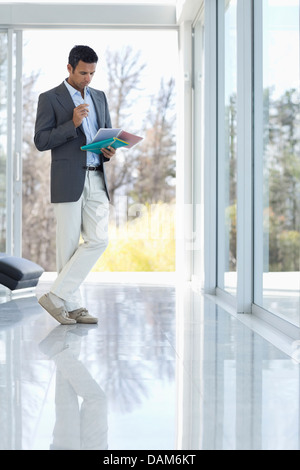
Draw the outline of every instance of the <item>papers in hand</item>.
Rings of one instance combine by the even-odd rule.
[[[92,143],[101,141],[113,138],[117,138],[127,143],[127,148],[131,148],[134,146],[144,138],[142,137],[141,137],[123,130],[124,129],[116,128],[100,128],[94,138],[92,142]]]
[[[91,143],[81,147],[81,150],[86,151],[88,150],[94,153],[98,154],[102,153],[101,150],[103,148],[112,147],[116,149],[117,148],[130,145],[128,143],[116,137],[111,138],[95,142],[94,141]]]

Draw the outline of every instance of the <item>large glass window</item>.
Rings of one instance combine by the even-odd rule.
[[[34,125],[39,94],[60,84],[67,76],[67,61],[70,50],[76,44],[88,44],[97,52],[99,59],[97,70],[91,86],[105,91],[109,105],[113,127],[124,129],[144,137],[143,141],[129,152],[119,148],[115,158],[107,165],[106,170],[111,200],[109,236],[110,240],[109,247],[94,267],[94,271],[130,272],[175,272],[176,142],[176,97],[177,31],[155,30],[140,31],[136,30],[28,30],[24,32],[23,71],[23,112],[24,116],[23,135],[23,256],[40,264],[48,271],[55,271],[55,230],[56,224],[53,209],[49,199],[50,177],[50,152],[38,152],[33,143]],[[152,54],[154,48],[159,46],[160,54]]]
[[[218,65],[219,71],[218,82],[218,287],[234,295],[236,294],[237,283],[236,270],[237,242],[236,225],[237,191],[237,76],[237,0],[220,0],[218,4],[218,29],[219,33],[218,52]]]
[[[8,81],[7,77],[8,63],[8,43],[7,32],[0,32],[0,252],[6,252],[6,164],[7,142],[7,85]]]
[[[299,0],[260,0],[256,2],[255,19],[255,138],[255,303],[294,324],[300,326],[300,275],[299,271],[300,265],[300,99],[299,76],[299,22],[300,4]]]

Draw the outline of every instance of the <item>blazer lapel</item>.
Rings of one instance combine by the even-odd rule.
[[[63,83],[57,87],[56,91],[57,99],[59,102],[64,108],[68,113],[72,113],[75,107],[74,103],[70,94],[63,81]],[[79,128],[84,134],[83,126],[81,125],[80,124]]]
[[[60,103],[66,110],[67,111],[73,110],[75,107],[74,103],[71,97],[69,92],[64,83],[63,83],[56,88],[56,92],[57,98]]]

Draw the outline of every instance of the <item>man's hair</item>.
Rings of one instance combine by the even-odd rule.
[[[87,46],[81,45],[77,45],[72,48],[72,49],[69,54],[68,62],[72,67],[74,71],[77,65],[78,65],[79,61],[82,61],[86,63],[97,63],[98,61],[98,57],[94,50]]]

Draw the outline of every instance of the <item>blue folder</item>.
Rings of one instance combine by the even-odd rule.
[[[116,137],[113,137],[113,138],[91,143],[81,147],[81,150],[86,151],[90,151],[97,154],[103,153],[101,151],[102,147],[103,148],[111,147],[116,149],[117,148],[125,146],[129,145],[128,144],[128,143]]]

